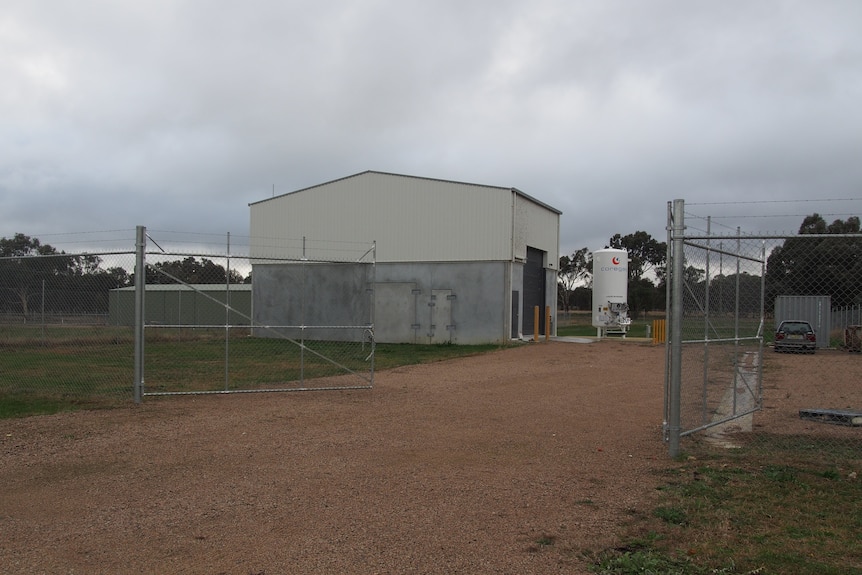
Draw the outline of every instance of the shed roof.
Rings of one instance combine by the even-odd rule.
[[[289,192],[254,202],[248,204],[251,206],[307,191],[345,180],[362,176],[368,174],[374,174],[386,176],[406,178],[456,184],[489,188],[494,188],[511,192],[516,194],[550,211],[560,215],[561,211],[533,197],[514,187],[508,187],[461,182],[452,180],[407,175],[370,170],[333,180],[305,188]]]

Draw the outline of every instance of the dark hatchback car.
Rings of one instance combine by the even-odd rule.
[[[774,348],[775,352],[784,351],[806,353],[814,353],[816,348],[816,336],[814,331],[809,322],[798,320],[787,320],[781,322],[775,333],[774,342]]]

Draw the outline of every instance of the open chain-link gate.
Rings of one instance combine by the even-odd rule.
[[[862,235],[857,217],[826,223],[817,213],[806,217],[797,234],[747,234],[713,235],[710,218],[705,218],[706,230],[695,230],[695,225],[687,226],[684,200],[676,200],[668,204],[667,331],[664,431],[671,456],[680,454],[680,439],[689,435],[731,448],[773,434],[822,439],[842,446],[846,440],[858,449],[858,430],[862,423],[862,394],[858,388],[860,324],[858,312],[862,304]],[[776,346],[777,329],[782,320],[803,321],[810,325],[803,354],[785,353],[787,345]]]
[[[683,200],[676,200],[669,211],[668,269],[669,273],[669,328],[668,369],[666,373],[665,433],[672,455],[678,454],[680,437],[702,431],[719,439],[726,431],[751,431],[752,415],[762,404],[762,379],[765,319],[764,310],[766,260],[763,241],[759,238],[736,236],[715,237],[710,235],[685,235]]]

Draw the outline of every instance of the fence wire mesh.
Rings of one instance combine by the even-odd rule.
[[[678,430],[685,450],[713,447],[751,450],[766,458],[780,453],[795,460],[811,458],[842,466],[862,459],[862,356],[859,344],[859,313],[862,302],[862,240],[857,219],[851,218],[845,225],[813,223],[796,234],[747,234],[719,235],[689,230],[674,238],[683,249],[669,252],[668,270],[679,269],[681,290],[671,290],[671,313],[681,313],[669,338],[678,338],[679,352],[669,351],[667,417],[673,418],[673,401],[678,402]],[[800,323],[811,327],[811,333],[793,330]],[[678,221],[668,225],[679,234]],[[674,368],[680,373],[674,384]],[[674,420],[667,427],[673,434]]]
[[[372,294],[374,263],[373,245],[314,241],[310,239],[265,241],[251,251],[247,245],[241,250],[226,237],[222,251],[198,257],[176,247],[169,234],[148,233],[148,239],[157,249],[148,248],[146,256],[145,353],[142,395],[318,390],[369,388],[372,384],[374,351]],[[344,280],[353,276],[353,284]],[[339,286],[336,293],[329,288]]]
[[[0,392],[8,409],[13,409],[16,403],[44,402],[48,411],[61,404],[99,405],[115,403],[130,397],[130,385],[133,375],[134,336],[130,325],[113,321],[109,312],[113,290],[128,285],[134,265],[134,230],[87,234],[57,235],[39,239],[20,234],[0,240]]]
[[[373,384],[373,306],[354,304],[373,301],[374,246],[300,240],[274,240],[251,255],[248,238],[153,230],[147,234],[142,303],[142,395],[181,393],[363,388]],[[0,253],[0,346],[3,352],[0,373],[0,393],[7,405],[26,396],[26,403],[105,405],[133,399],[136,376],[136,260],[135,231],[73,238],[53,245],[20,234],[3,240]],[[323,302],[315,296],[326,293],[309,269],[329,265],[331,274],[353,274],[355,295],[342,301]],[[264,305],[252,306],[252,269],[259,269],[269,292],[259,294]],[[313,310],[325,303],[346,308],[335,324]],[[279,313],[296,304],[300,314]],[[297,283],[279,284],[283,278],[299,278]],[[320,317],[324,323],[308,321]]]

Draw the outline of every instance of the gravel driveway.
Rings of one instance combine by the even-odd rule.
[[[669,461],[661,436],[664,347],[619,340],[594,343],[539,342],[475,357],[377,372],[373,390],[147,399],[141,406],[1,421],[0,452],[0,559],[3,573],[192,573],[196,574],[379,573],[586,573],[585,553],[614,545],[619,526],[633,514],[650,511],[655,490]]]

